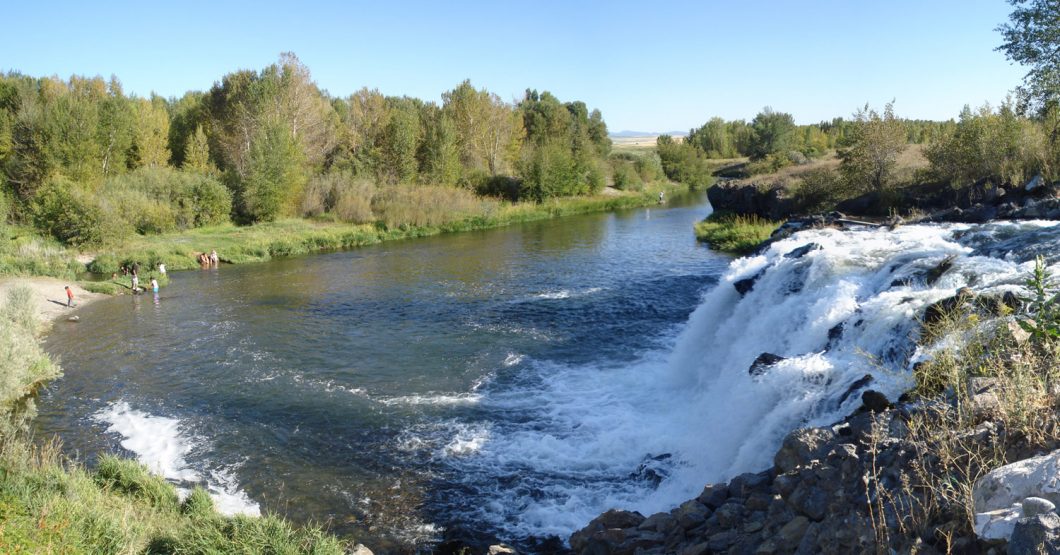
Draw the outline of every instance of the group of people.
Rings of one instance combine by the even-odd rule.
[[[141,292],[139,275],[140,271],[140,265],[137,261],[128,266],[124,265],[120,266],[121,275],[130,277],[131,289],[134,294],[138,294]],[[152,274],[150,277],[149,286],[154,294],[159,293],[159,285],[157,280]],[[161,275],[166,275],[165,263],[158,263],[158,270]],[[112,279],[116,279],[118,274],[112,274]]]
[[[216,250],[213,250],[208,254],[204,252],[198,255],[198,261],[202,268],[217,267],[219,264],[219,258]]]

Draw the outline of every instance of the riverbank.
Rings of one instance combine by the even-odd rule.
[[[64,456],[55,441],[34,445],[25,431],[35,412],[33,394],[43,384],[61,375],[61,370],[36,342],[46,327],[40,318],[58,315],[49,305],[53,287],[61,281],[38,278],[0,282],[0,320],[6,333],[0,334],[0,507],[0,551],[7,553],[61,552],[66,553],[197,553],[214,552],[347,553],[354,548],[316,527],[298,528],[275,516],[256,517],[220,515],[207,491],[197,487],[182,497],[174,486],[139,463],[110,456],[102,457],[92,472]],[[83,292],[86,303],[104,296]]]

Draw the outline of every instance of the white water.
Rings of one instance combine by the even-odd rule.
[[[609,508],[634,509],[646,514],[669,509],[698,493],[705,484],[729,479],[736,474],[768,468],[783,437],[795,428],[838,422],[861,404],[861,388],[839,403],[852,383],[870,373],[874,379],[868,387],[894,398],[910,386],[919,316],[930,303],[949,297],[965,285],[981,292],[1017,291],[1034,263],[1007,254],[1003,259],[972,255],[973,247],[1022,230],[1046,228],[1055,223],[1035,222],[1027,224],[909,226],[896,229],[822,230],[805,231],[773,244],[763,254],[735,260],[718,285],[711,289],[666,350],[646,354],[640,363],[618,368],[570,367],[530,360],[539,380],[525,387],[486,392],[480,401],[482,407],[531,415],[533,424],[500,429],[462,425],[440,454],[495,500],[468,516],[489,521],[514,537],[556,534],[563,538]],[[668,476],[657,487],[629,477],[649,455],[672,454],[670,459],[650,463]],[[748,374],[751,363],[765,351],[788,358],[757,378]],[[953,267],[932,285],[925,283],[925,273],[953,254]],[[760,274],[752,290],[741,298],[732,283]],[[812,242],[822,247],[797,258],[784,255]],[[829,341],[829,330],[842,323],[843,335]]]
[[[190,493],[189,485],[201,485],[209,492],[221,514],[231,515],[235,514],[260,515],[260,507],[238,488],[230,471],[214,470],[209,472],[209,479],[204,479],[199,472],[188,466],[185,457],[194,450],[195,444],[182,435],[180,420],[152,415],[133,409],[125,402],[117,402],[95,415],[96,420],[109,425],[106,431],[122,436],[121,446],[137,455],[137,460],[176,485],[182,497]]]

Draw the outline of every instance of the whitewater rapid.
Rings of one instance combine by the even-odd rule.
[[[645,515],[669,509],[699,493],[705,484],[726,480],[739,473],[768,469],[783,437],[795,428],[835,423],[857,408],[866,387],[895,398],[911,386],[911,364],[923,356],[915,342],[924,308],[966,286],[980,293],[1020,292],[1042,241],[1021,241],[1019,237],[1058,238],[1057,222],[1025,222],[982,225],[915,225],[896,228],[823,229],[800,232],[774,243],[758,254],[734,260],[717,285],[706,291],[700,305],[664,345],[632,364],[576,366],[528,359],[519,387],[482,388],[473,399],[488,413],[519,414],[519,419],[451,423],[449,445],[436,451],[438,459],[488,501],[466,509],[465,519],[488,522],[511,538],[556,535],[564,538],[609,508],[637,510]],[[748,369],[763,352],[784,358],[753,377]],[[928,277],[946,259],[953,265],[935,280]],[[867,374],[873,376],[869,386],[850,388]]]

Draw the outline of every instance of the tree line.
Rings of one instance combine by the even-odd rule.
[[[227,73],[207,91],[191,91],[178,98],[127,96],[117,78],[36,78],[12,72],[0,77],[0,217],[32,223],[71,244],[101,243],[127,232],[151,233],[228,221],[250,223],[333,210],[343,193],[399,187],[451,187],[512,200],[534,200],[595,193],[614,180],[615,166],[622,174],[619,185],[631,186],[660,177],[659,164],[611,156],[611,143],[602,114],[579,101],[563,102],[547,91],[528,90],[520,101],[509,102],[466,81],[443,94],[440,102],[386,95],[366,87],[346,97],[334,97],[317,87],[308,68],[289,52],[267,68]],[[635,165],[636,181],[628,170]]]

